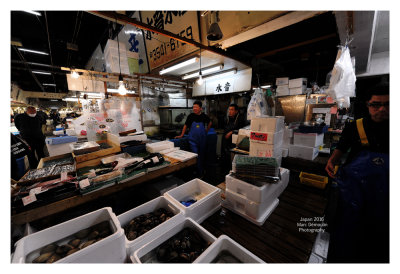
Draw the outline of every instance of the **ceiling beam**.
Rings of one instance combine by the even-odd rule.
[[[109,11],[87,11],[90,13],[98,16],[113,22],[123,25],[129,24],[141,29],[157,33],[165,36],[191,45],[200,48],[204,50],[210,51],[225,57],[232,59],[241,63],[247,66],[251,66],[251,65],[242,60],[240,60],[227,54],[227,53],[217,48],[210,47],[202,44],[193,40],[185,38],[171,32],[165,30],[161,30],[130,17],[115,12]]]
[[[68,93],[57,93],[43,92],[27,91],[23,91],[23,95],[22,96],[26,98],[32,98],[51,99],[62,99],[67,96]]]
[[[278,53],[279,52],[284,51],[298,47],[314,43],[324,40],[332,38],[337,36],[337,34],[336,33],[333,33],[326,35],[316,38],[298,43],[292,45],[277,49],[266,52],[256,55],[256,58],[262,58],[264,57],[273,55]]]
[[[247,31],[242,32],[221,42],[222,49],[225,49],[241,43],[252,39],[266,34],[288,26],[302,21],[321,14],[327,11],[294,11],[267,22],[259,26],[253,28]]]

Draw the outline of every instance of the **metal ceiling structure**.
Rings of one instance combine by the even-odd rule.
[[[244,25],[241,33],[233,34],[219,42],[213,43],[205,41],[201,43],[191,43],[198,48],[202,47],[207,53],[202,52],[204,66],[222,62],[225,66],[250,65],[253,69],[252,85],[269,83],[274,84],[274,78],[284,76],[292,78],[305,77],[321,85],[325,84],[326,76],[333,67],[339,44],[343,45],[350,30],[353,40],[350,46],[352,55],[356,57],[356,73],[367,73],[374,53],[389,52],[389,11],[339,11],[304,12],[274,11],[267,22],[255,28],[247,29]],[[65,73],[59,67],[84,68],[99,43],[103,49],[107,39],[114,38],[122,27],[119,23],[115,29],[111,27],[111,22],[98,16],[100,12],[70,11],[39,11],[43,16],[37,16],[18,11],[11,11],[11,82],[17,84],[22,90],[29,91],[59,93],[68,91]],[[46,52],[49,55],[40,55],[18,50],[19,46]],[[221,15],[221,31],[230,34],[227,24],[223,24],[224,16],[229,11],[224,11]],[[188,67],[186,71],[179,71],[172,76],[193,71],[198,67]],[[125,15],[119,17],[128,19],[135,11],[125,11]],[[32,71],[52,72],[50,75],[38,74]],[[107,15],[118,14],[109,11]],[[144,23],[143,28],[148,27]]]

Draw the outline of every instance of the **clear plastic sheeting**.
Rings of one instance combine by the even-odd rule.
[[[117,135],[121,132],[134,129],[138,131],[142,130],[140,114],[140,109],[137,107],[135,98],[130,97],[124,98],[114,97],[110,99],[94,100],[82,100],[83,114],[87,132],[87,139],[90,141],[96,141],[101,139],[102,133],[107,132],[112,133]]]
[[[336,99],[339,108],[348,108],[350,105],[350,97],[355,97],[355,86],[356,78],[350,54],[349,47],[341,47],[338,52],[338,56],[334,66],[330,80],[329,87],[325,92],[334,99]]]

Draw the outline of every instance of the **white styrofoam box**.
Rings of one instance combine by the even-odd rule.
[[[129,241],[125,235],[127,254],[128,256],[142,246],[146,244],[152,240],[155,236],[172,227],[175,223],[184,218],[183,212],[179,208],[162,196],[154,199],[141,205],[122,214],[117,217],[120,223],[122,228],[128,225],[131,220],[143,214],[149,213],[154,211],[160,208],[164,208],[176,214],[171,218],[155,227],[146,233],[131,241]]]
[[[282,143],[284,131],[280,130],[281,131],[273,132],[251,131],[250,134],[250,141],[252,142],[271,145],[280,146]]]
[[[243,196],[247,199],[254,202],[259,203],[269,200],[271,202],[281,194],[287,186],[289,181],[289,177],[290,171],[284,168],[280,168],[281,180],[276,183],[267,183],[260,187],[254,185],[238,179],[231,176],[230,174],[226,175],[226,179],[225,181],[226,185],[226,189],[230,191]]]
[[[250,143],[249,156],[262,157],[272,157],[276,158],[282,155],[282,148],[281,144],[275,145],[269,145],[264,143],[256,142],[250,140]]]
[[[286,148],[282,148],[282,157],[284,157],[284,158],[288,156],[289,150],[289,149],[285,147]]]
[[[216,237],[206,230],[192,219],[190,218],[185,218],[174,224],[174,226],[155,237],[152,241],[137,250],[130,256],[133,263],[145,263],[150,262],[157,263],[157,261],[151,261],[151,257],[149,261],[143,260],[144,256],[153,251],[159,246],[166,241],[177,234],[185,228],[187,227],[194,230],[199,233],[202,238],[206,241],[212,243],[216,241]],[[197,263],[199,258],[197,258],[193,263]],[[209,246],[204,252],[208,250]]]
[[[121,74],[129,74],[129,67],[128,63],[125,43],[119,42],[119,53],[118,50],[118,42],[110,39],[109,38],[104,49],[104,57],[106,65],[106,70],[109,72],[119,73],[121,69]]]
[[[289,91],[290,95],[297,95],[306,94],[306,90],[307,90],[306,86],[302,86],[300,87],[290,88]]]
[[[250,131],[266,132],[270,132],[272,133],[281,131],[284,127],[284,116],[258,116],[252,119],[251,118]]]
[[[242,128],[243,129],[239,129],[238,136],[236,144],[238,144],[246,137],[250,137],[250,133],[251,131],[250,129]]]
[[[285,96],[290,95],[290,93],[288,85],[279,85],[281,86],[277,86],[276,93],[277,96]]]
[[[66,130],[66,134],[70,136],[76,136],[77,135],[74,128],[69,128],[67,129]]]
[[[159,141],[161,142],[147,143],[146,146],[146,150],[151,153],[154,153],[159,152],[166,149],[172,148],[174,147],[174,143],[169,141]]]
[[[276,84],[277,86],[284,85],[288,85],[289,83],[289,77],[279,77],[281,78],[276,78]]]
[[[236,144],[236,143],[238,139],[238,134],[232,134],[232,144]]]
[[[73,219],[26,236],[18,241],[15,245],[16,247],[12,263],[28,263],[27,256],[34,258],[38,256],[41,248],[51,243],[62,240],[57,244],[65,244],[73,237],[69,237],[81,230],[87,228],[104,221],[109,221],[113,234],[87,247],[57,261],[56,263],[123,263],[127,258],[124,233],[117,218],[110,207],[106,207]]]
[[[258,219],[255,219],[251,217],[244,212],[242,208],[235,208],[231,203],[226,200],[223,201],[222,206],[237,214],[251,222],[259,226],[261,226],[264,224],[266,220],[272,213],[278,205],[279,203],[279,199],[275,199],[273,203],[265,209],[265,210]]]
[[[307,78],[297,78],[295,79],[290,79],[289,82],[289,86],[290,90],[292,88],[300,87],[304,85],[306,86],[307,84]]]
[[[221,194],[221,189],[207,183],[197,178],[168,191],[163,195],[173,203],[184,212],[185,217],[191,218],[197,222],[201,223],[203,220],[211,215],[220,208],[221,201],[220,192]],[[196,202],[187,207],[180,202],[189,198],[190,196],[197,200]]]
[[[197,157],[198,155],[195,153],[190,152],[183,150],[177,149],[179,150],[173,150],[173,151],[166,154],[164,155],[170,158],[175,159],[179,161],[184,162]]]
[[[265,263],[265,262],[226,235],[221,235],[209,248],[198,257],[198,263],[210,263],[217,259],[218,256],[221,252],[226,251],[233,255],[236,259],[240,261],[240,263]],[[220,262],[223,263],[225,262]]]
[[[58,136],[59,135],[63,135],[64,133],[64,131],[62,130],[56,130],[58,131],[53,131],[53,135]]]
[[[289,157],[299,158],[307,160],[313,160],[317,157],[319,152],[319,148],[317,147],[311,147],[295,145],[290,145],[289,148]]]
[[[295,132],[294,135],[293,144],[296,145],[313,147],[317,147],[321,145],[323,145],[324,133],[319,134],[315,133],[305,133]]]
[[[51,157],[72,152],[70,145],[71,144],[78,143],[76,142],[70,142],[72,143],[67,143],[54,145],[46,144],[47,149],[49,153],[50,158]]]

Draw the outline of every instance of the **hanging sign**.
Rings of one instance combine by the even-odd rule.
[[[196,11],[141,11],[142,22],[161,30],[165,30],[186,38],[199,42],[198,16]],[[195,47],[169,37],[149,31],[145,31],[145,40],[148,62],[149,62],[150,70],[152,70],[170,62],[180,57],[193,52],[198,49]]]

